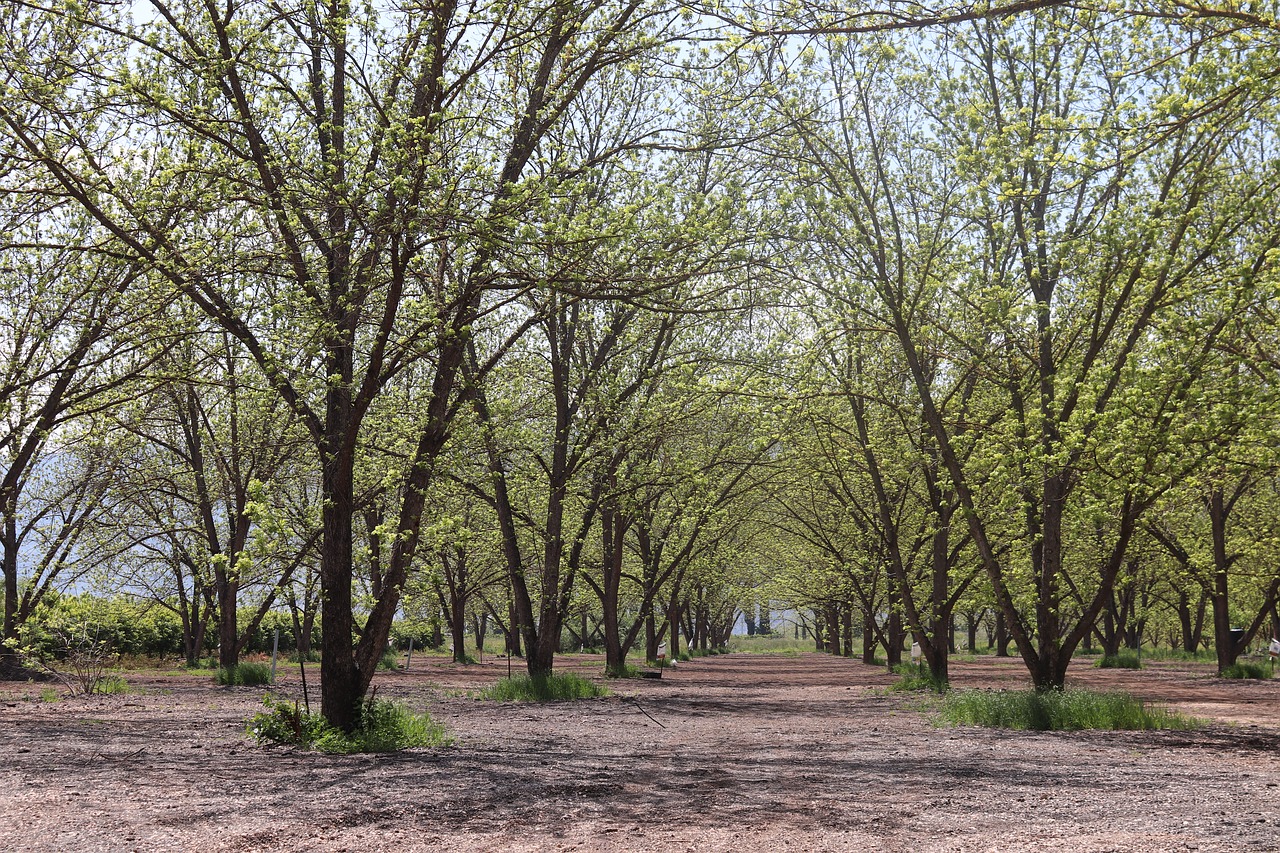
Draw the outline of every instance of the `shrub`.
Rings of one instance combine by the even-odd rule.
[[[893,672],[901,677],[889,689],[899,692],[928,690],[937,693],[946,693],[949,684],[944,680],[936,679],[927,665],[923,663],[916,664],[901,664],[893,668]]]
[[[950,693],[944,701],[941,712],[942,720],[953,725],[970,724],[1000,728],[1042,730],[1070,730],[1093,729],[1120,730],[1185,729],[1198,727],[1199,721],[1145,703],[1126,693],[1107,693],[1078,690],[1020,691],[962,691]]]
[[[322,717],[310,714],[301,710],[297,701],[290,704],[284,701],[273,701],[270,696],[265,696],[263,702],[267,710],[256,715],[249,722],[248,733],[259,743],[287,744],[309,746],[317,739],[326,727]]]
[[[108,694],[122,694],[128,692],[128,684],[125,678],[114,674],[103,674],[97,681],[92,690],[86,691],[87,693]]]
[[[215,676],[217,684],[225,686],[259,686],[271,683],[271,670],[269,665],[261,663],[240,663],[232,667],[219,668]]]
[[[604,673],[606,678],[638,678],[641,674],[641,670],[637,667],[633,665],[624,663],[619,669],[612,669],[606,667]],[[658,663],[650,662],[650,665],[657,666]]]
[[[1220,677],[1234,679],[1247,679],[1268,680],[1272,678],[1273,672],[1266,664],[1238,662],[1221,671]]]
[[[348,734],[328,725],[320,715],[314,715],[301,710],[296,702],[274,701],[269,696],[263,699],[267,710],[254,716],[250,721],[248,732],[259,744],[291,744],[335,754],[386,752],[415,747],[448,745],[451,741],[443,727],[431,720],[428,714],[417,714],[399,704],[374,698],[363,701],[359,709],[356,727]]]
[[[541,702],[562,700],[596,698],[610,695],[607,689],[575,674],[570,673],[537,678],[525,675],[502,679],[479,693],[480,698],[502,701],[536,701]]]
[[[399,652],[392,648],[388,648],[384,653],[378,663],[378,669],[394,671],[400,668]]]
[[[1142,668],[1141,658],[1137,650],[1127,649],[1122,649],[1114,655],[1105,655],[1095,664],[1099,668],[1117,668],[1137,670]]]

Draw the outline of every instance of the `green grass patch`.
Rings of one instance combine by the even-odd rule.
[[[539,678],[525,675],[502,679],[479,693],[479,698],[500,701],[535,701],[540,702],[595,698],[611,695],[608,689],[576,674],[568,673]]]
[[[264,699],[265,711],[254,716],[249,723],[248,734],[260,743],[296,745],[334,754],[389,752],[407,748],[447,745],[452,742],[443,728],[426,714],[418,714],[399,704],[385,700],[369,699],[361,703],[356,728],[348,734],[328,725],[321,716],[300,710],[297,702],[273,701],[269,696]]]
[[[604,673],[605,677],[610,678],[640,678],[642,670],[634,665],[624,663],[620,668],[616,669],[605,668]]]
[[[1223,670],[1220,674],[1221,678],[1268,680],[1273,677],[1273,671],[1267,664],[1257,663],[1238,662]]]
[[[1182,649],[1151,648],[1144,652],[1144,656],[1151,660],[1159,660],[1193,662],[1216,662],[1216,655],[1213,650],[1199,649],[1193,652],[1188,652]]]
[[[1103,669],[1114,668],[1137,670],[1142,668],[1141,658],[1137,650],[1127,649],[1122,649],[1114,655],[1105,655],[1097,661],[1096,666]]]
[[[123,694],[129,692],[128,684],[125,678],[121,676],[109,673],[104,674],[97,678],[91,690],[86,692],[96,694]]]
[[[943,680],[936,679],[927,665],[923,663],[916,664],[901,664],[893,668],[893,672],[901,677],[889,689],[896,692],[929,691],[940,694],[946,692],[949,684]]]
[[[1114,730],[1189,729],[1200,726],[1199,721],[1143,702],[1126,693],[1087,691],[1083,690],[953,691],[942,701],[941,721],[954,725],[978,725],[987,727],[1032,730],[1076,730],[1091,729]]]
[[[224,686],[259,686],[271,683],[271,669],[268,664],[260,663],[240,663],[230,667],[219,668],[215,675],[216,684]]]
[[[726,651],[769,654],[810,652],[814,650],[814,641],[810,639],[796,639],[790,636],[779,635],[757,636],[734,635],[729,638]]]
[[[399,652],[393,649],[387,649],[378,662],[378,669],[386,671],[393,671],[400,669],[400,656]]]

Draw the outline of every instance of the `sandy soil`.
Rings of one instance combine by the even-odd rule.
[[[1140,672],[1074,669],[1074,684],[1125,689],[1212,721],[1200,731],[1147,733],[1025,733],[935,726],[928,699],[886,691],[894,679],[882,670],[827,656],[731,655],[685,663],[662,679],[617,682],[609,699],[541,705],[500,704],[467,698],[466,691],[506,673],[503,661],[465,667],[418,659],[411,672],[380,675],[378,692],[430,711],[457,738],[453,747],[339,758],[254,745],[245,738],[245,720],[260,707],[261,688],[220,688],[193,676],[130,676],[135,693],[41,703],[39,685],[0,684],[0,848],[13,851],[425,851],[429,850],[752,851],[1280,851],[1280,683],[1221,682],[1198,664],[1156,664]],[[957,687],[1020,686],[1024,675],[1017,661],[984,660],[952,664]],[[559,665],[595,676],[601,660],[576,656]],[[282,678],[276,695],[301,695],[296,670]]]

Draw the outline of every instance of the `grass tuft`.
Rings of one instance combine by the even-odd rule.
[[[356,728],[348,734],[328,725],[322,717],[300,710],[297,702],[274,701],[268,696],[263,700],[267,710],[254,716],[249,722],[249,735],[260,743],[297,745],[333,754],[389,752],[407,748],[449,745],[452,741],[443,728],[426,714],[417,714],[405,707],[390,701],[370,699],[361,703]]]
[[[97,694],[123,694],[129,692],[128,684],[125,678],[121,676],[108,673],[98,678],[92,691],[91,692]]]
[[[224,686],[259,686],[271,683],[271,670],[269,665],[261,663],[240,663],[230,667],[219,668],[215,676],[216,684]]]
[[[500,701],[533,701],[542,702],[605,697],[611,694],[608,689],[578,675],[570,673],[537,678],[526,675],[502,679],[479,693],[479,698]]]
[[[1076,730],[1091,729],[1116,730],[1190,729],[1199,727],[1200,721],[1143,702],[1126,693],[1062,690],[1026,691],[959,691],[950,693],[943,701],[941,717],[944,722],[954,725],[970,724],[998,728],[1033,730]]]
[[[608,678],[640,678],[642,670],[634,665],[624,663],[620,668],[616,669],[605,668],[604,675]],[[658,664],[650,664],[655,666]]]
[[[893,672],[901,677],[889,689],[896,692],[923,691],[930,691],[941,694],[948,691],[948,683],[943,680],[936,679],[927,665],[923,663],[918,664],[901,664],[893,668]]]
[[[1238,662],[1221,671],[1220,677],[1232,679],[1245,679],[1268,680],[1272,678],[1274,672],[1267,665],[1259,663]]]
[[[1122,649],[1114,655],[1105,655],[1097,661],[1096,666],[1103,669],[1114,668],[1137,670],[1142,668],[1141,658],[1137,650],[1127,649]]]

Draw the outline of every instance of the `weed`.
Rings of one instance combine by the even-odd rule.
[[[260,663],[240,663],[232,667],[218,668],[215,678],[217,684],[225,686],[257,686],[271,683],[271,670],[269,665]]]
[[[1212,662],[1216,660],[1216,654],[1211,650],[1199,649],[1192,652],[1188,652],[1182,649],[1153,649],[1145,652],[1147,658],[1155,660],[1168,660],[1192,662]]]
[[[314,715],[301,710],[296,702],[274,701],[268,696],[263,699],[267,710],[254,716],[249,723],[249,733],[258,743],[292,744],[335,754],[387,752],[414,747],[448,745],[451,741],[442,726],[432,721],[427,714],[417,714],[401,705],[372,697],[361,703],[355,728],[348,734],[328,725],[320,715]]]
[[[61,696],[57,690],[51,687],[47,687],[41,690],[40,701],[46,703],[55,703],[60,701]]]
[[[129,691],[128,684],[125,678],[114,674],[104,674],[98,680],[92,692],[99,694],[123,694]]]
[[[941,714],[942,721],[955,725],[971,724],[1000,728],[1042,730],[1070,730],[1093,729],[1118,730],[1187,729],[1199,727],[1199,721],[1145,703],[1128,694],[1095,692],[1079,690],[1019,691],[958,691],[950,693],[943,702]]]
[[[606,668],[604,673],[607,678],[639,678],[641,675],[641,669],[633,665],[623,663],[620,668],[614,669]],[[650,666],[657,666],[657,663],[650,662]],[[666,665],[664,660],[661,665]]]
[[[569,673],[538,678],[525,675],[502,679],[479,693],[479,698],[501,701],[536,701],[541,702],[562,700],[596,698],[610,695],[607,689],[575,674]]]
[[[934,677],[932,672],[925,663],[917,664],[901,664],[893,668],[893,672],[901,677],[889,689],[896,692],[919,691],[930,691],[941,694],[946,692],[949,684],[944,680],[940,680]]]
[[[383,654],[378,663],[378,669],[392,671],[400,669],[399,652],[389,648]]]
[[[1141,658],[1137,650],[1127,649],[1122,649],[1114,655],[1105,655],[1098,660],[1096,664],[1097,668],[1116,668],[1137,670],[1142,668]]]
[[[751,636],[735,635],[730,638],[727,644],[727,651],[767,654],[797,654],[814,650],[814,641],[807,639],[798,639],[779,634],[760,636]]]
[[[1238,662],[1220,671],[1220,677],[1232,679],[1245,679],[1268,680],[1272,678],[1273,672],[1267,665],[1259,663]]]

